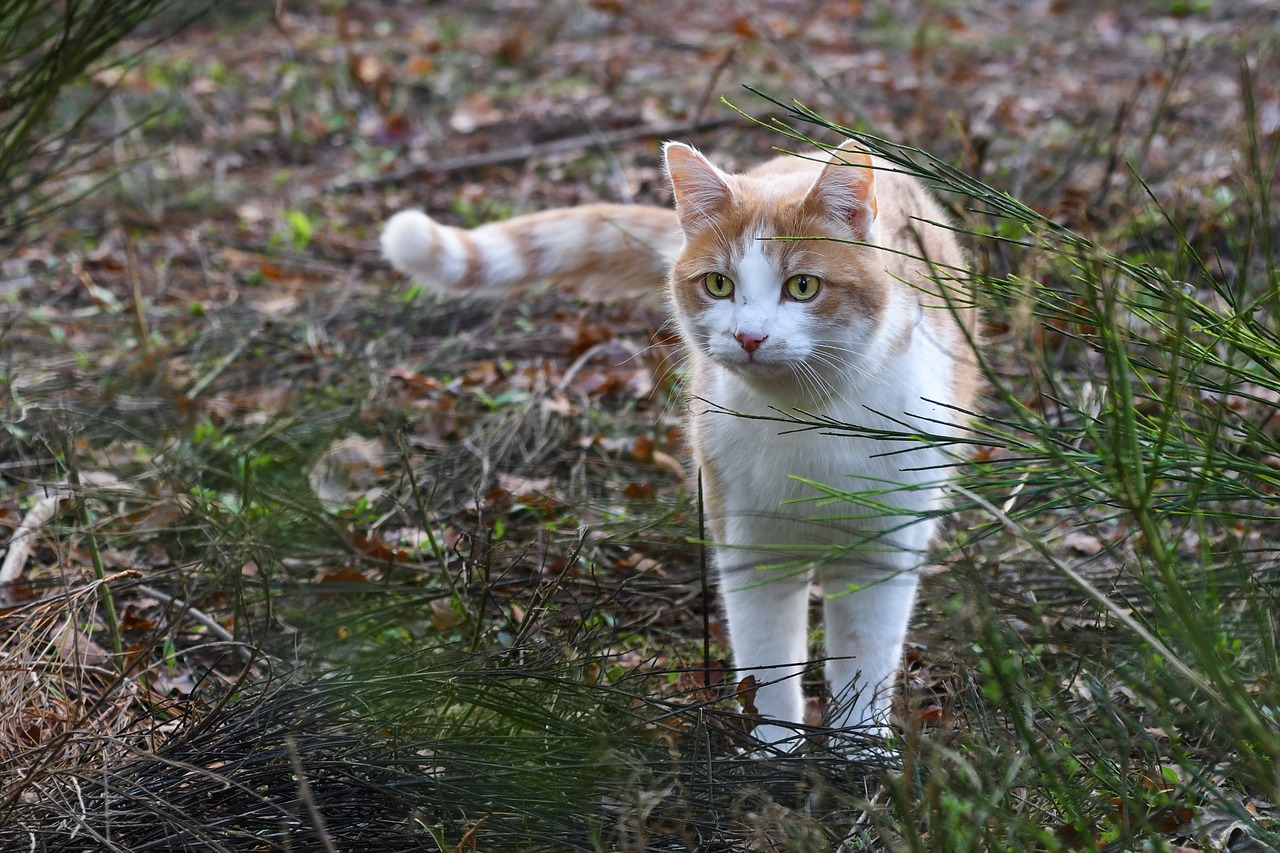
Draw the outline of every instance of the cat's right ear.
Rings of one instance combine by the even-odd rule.
[[[697,229],[705,226],[734,201],[733,193],[727,181],[728,176],[715,166],[693,147],[679,142],[667,142],[664,146],[665,169],[675,197],[677,214],[682,227],[686,229]]]

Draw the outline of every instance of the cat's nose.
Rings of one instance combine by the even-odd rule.
[[[747,353],[754,353],[768,337],[768,335],[757,333],[740,331],[735,336],[742,347]]]

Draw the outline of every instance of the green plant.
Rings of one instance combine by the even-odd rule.
[[[994,404],[958,442],[941,435],[917,438],[979,450],[955,492],[968,532],[956,536],[965,559],[951,581],[977,610],[965,629],[975,633],[980,706],[956,710],[967,727],[947,743],[922,738],[917,745],[926,806],[918,821],[909,787],[899,787],[896,810],[883,829],[918,849],[947,849],[1092,846],[1163,835],[1185,820],[1192,835],[1213,814],[1230,814],[1258,837],[1276,842],[1276,829],[1243,809],[1237,791],[1272,800],[1280,791],[1280,729],[1274,720],[1280,687],[1270,675],[1280,658],[1274,575],[1249,541],[1270,536],[1280,482],[1280,439],[1266,424],[1280,391],[1280,275],[1265,247],[1273,227],[1266,192],[1280,146],[1264,149],[1253,134],[1253,224],[1233,260],[1246,275],[1231,283],[1176,231],[1176,272],[1118,256],[924,153],[839,127],[802,108],[790,107],[792,119],[839,131],[979,216],[978,240],[999,239],[1051,259],[1052,277],[1031,287],[1011,276],[974,272],[974,287],[989,315],[1029,314],[1034,334],[1016,343],[1035,367],[1016,382],[1001,371],[999,350],[974,351],[989,380]],[[1075,591],[1051,605],[1043,601],[1021,631],[1008,630],[985,573],[1009,549],[1035,554],[1038,562],[1025,582],[1036,588],[1054,573]],[[1052,545],[1067,533],[1082,537],[1097,553],[1079,568]],[[815,422],[796,414],[778,418],[802,429],[858,433],[858,425]],[[1090,637],[1066,626],[1084,618]],[[1152,213],[1173,228],[1153,198]],[[957,288],[951,297],[958,304],[970,298]],[[808,145],[807,134],[782,130]]]
[[[65,182],[68,177],[87,170],[91,158],[111,140],[102,138],[82,145],[76,144],[113,86],[106,85],[68,117],[55,117],[53,108],[60,94],[88,72],[101,69],[100,63],[141,23],[157,19],[171,4],[171,0],[65,0],[53,3],[36,0],[0,0],[0,241],[14,240],[21,232],[95,188],[102,179],[90,180],[86,189]]]

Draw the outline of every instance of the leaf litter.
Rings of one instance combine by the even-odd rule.
[[[376,257],[376,226],[388,212],[413,203],[456,224],[595,199],[665,203],[653,140],[641,134],[599,150],[555,151],[554,142],[684,121],[695,143],[749,164],[778,141],[745,124],[711,126],[717,98],[743,81],[803,101],[831,117],[919,141],[1073,226],[1091,229],[1118,217],[1138,193],[1116,162],[1132,157],[1157,198],[1213,215],[1233,177],[1225,140],[1237,129],[1236,70],[1224,46],[1267,17],[1265,3],[1237,3],[1211,14],[1143,13],[1046,2],[997,16],[981,4],[898,11],[891,26],[878,25],[879,4],[828,2],[731,9],[705,2],[671,17],[652,5],[594,2],[576,19],[521,4],[411,10],[379,3],[336,11],[288,8],[275,23],[220,39],[213,20],[151,51],[142,66],[112,81],[122,116],[162,103],[174,122],[135,140],[161,154],[12,254],[3,273],[17,299],[3,307],[9,366],[1,522],[8,530],[1,638],[9,666],[3,742],[41,750],[40,767],[56,768],[79,748],[102,761],[156,748],[216,703],[207,683],[224,689],[269,671],[264,657],[245,664],[194,613],[243,642],[272,648],[273,638],[315,628],[298,617],[309,606],[351,602],[398,578],[427,604],[422,614],[437,635],[482,622],[538,627],[546,636],[558,619],[591,619],[604,603],[635,636],[617,657],[655,672],[678,672],[669,696],[692,698],[726,665],[720,653],[701,671],[703,600],[677,402],[679,362],[658,310],[641,305],[567,306],[555,293],[504,305],[411,299]],[[993,592],[1011,618],[1060,627],[1067,642],[1100,642],[1069,589],[1055,588],[1029,559],[990,559]],[[945,629],[922,629],[908,657],[909,701],[903,710],[925,729],[964,727],[963,691],[970,688],[946,649]],[[67,497],[51,437],[72,431],[88,497],[100,511],[93,531],[57,515]],[[1192,832],[1158,828],[1190,849],[1251,849],[1252,831],[1229,813],[1198,813]],[[1059,548],[1107,578],[1121,557],[1112,544],[1124,538],[1066,527]],[[124,607],[125,632],[141,642],[119,663],[100,643],[105,635],[95,604],[105,585]],[[146,594],[139,578],[91,581],[85,536],[102,535],[115,543],[107,561],[119,573],[136,572],[168,600]],[[681,788],[654,787],[628,824],[635,833],[655,832]],[[287,578],[273,593],[283,604],[262,626],[243,621],[248,586]],[[410,164],[417,175],[379,190],[327,190],[354,179],[377,179]],[[431,163],[516,152],[496,164],[433,173]],[[252,527],[253,506],[288,507],[280,526]],[[262,554],[227,553],[215,543],[235,529]],[[1172,50],[1186,44],[1193,72],[1177,75],[1167,66]],[[454,838],[461,850],[485,836],[474,822]],[[130,729],[165,708],[169,728]],[[1243,800],[1241,807],[1273,825],[1266,803]],[[741,814],[769,845],[768,820]],[[1274,80],[1264,84],[1264,115],[1274,115]],[[712,618],[713,648],[724,649],[722,626]],[[1140,590],[1114,587],[1140,607]]]

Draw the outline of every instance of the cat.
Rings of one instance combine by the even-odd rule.
[[[690,443],[703,494],[736,672],[754,678],[755,737],[788,751],[804,738],[805,701],[801,681],[809,656],[808,610],[812,583],[822,588],[829,726],[883,739],[921,567],[944,505],[944,486],[956,461],[940,440],[959,433],[976,394],[976,316],[964,284],[966,260],[942,209],[920,182],[847,143],[824,157],[779,156],[744,174],[726,174],[692,146],[669,141],[663,155],[676,210],[616,205],[590,205],[531,214],[467,231],[439,225],[419,211],[402,211],[389,220],[382,235],[383,253],[393,266],[445,291],[504,293],[542,280],[577,283],[589,295],[635,296],[666,281],[668,303],[687,353]],[[802,429],[787,417],[831,425],[829,429]]]

